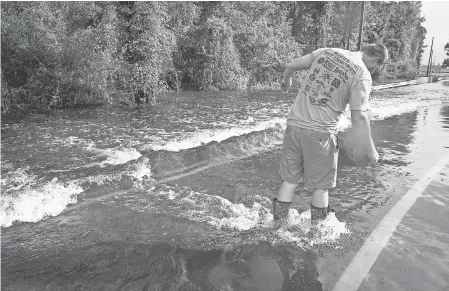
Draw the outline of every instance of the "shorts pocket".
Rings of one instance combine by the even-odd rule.
[[[328,146],[331,139],[333,139],[333,135],[326,133],[313,132],[309,134],[311,138],[314,142],[318,143],[324,148]]]

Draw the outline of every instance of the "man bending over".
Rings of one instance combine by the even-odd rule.
[[[360,51],[354,52],[336,48],[322,48],[300,58],[294,59],[286,66],[281,84],[281,88],[285,93],[291,85],[291,76],[299,70],[308,70],[287,120],[287,127],[284,135],[283,150],[279,174],[283,180],[277,198],[273,198],[273,213],[277,226],[281,225],[287,217],[293,198],[295,189],[299,183],[304,183],[307,188],[313,189],[311,205],[311,219],[315,221],[324,219],[331,210],[328,204],[328,190],[336,186],[337,167],[339,146],[336,134],[338,122],[348,103],[351,111],[351,120],[354,131],[358,133],[362,150],[366,155],[365,159],[371,163],[376,163],[379,157],[372,140],[369,120],[366,111],[367,103],[371,89],[372,81],[371,75],[379,72],[387,60],[389,52],[383,44],[369,44]]]

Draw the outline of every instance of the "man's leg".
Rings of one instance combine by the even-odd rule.
[[[322,220],[326,218],[328,213],[332,211],[334,211],[329,208],[329,202],[328,189],[315,189],[312,196],[311,209],[311,220],[315,221],[318,220]]]
[[[283,181],[279,190],[278,197],[273,199],[273,220],[285,220],[288,216],[290,207],[291,206],[294,194],[297,184],[293,184],[286,181]],[[277,228],[282,224],[282,221],[279,221]]]
[[[277,224],[281,225],[283,220],[285,220],[288,216],[290,206],[291,206],[295,190],[298,184],[298,182],[302,180],[303,172],[303,162],[300,131],[298,127],[288,126],[284,134],[283,149],[279,173],[283,180],[279,190],[277,198],[273,198],[273,216],[274,220],[279,220]]]
[[[283,181],[279,190],[277,198],[277,201],[282,202],[292,202],[295,190],[296,190],[297,184],[293,184],[286,181]]]
[[[329,199],[328,193],[328,189],[315,189],[312,196],[312,204],[313,206],[321,208],[328,207]]]
[[[312,220],[321,220],[326,218],[328,213],[332,211],[329,207],[329,200],[328,189],[333,188],[336,186],[338,156],[338,141],[336,136],[328,134],[304,130],[303,140],[304,156],[305,180],[307,189],[308,188],[314,189],[311,201],[311,216]]]

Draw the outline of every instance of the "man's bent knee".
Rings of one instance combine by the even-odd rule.
[[[278,197],[278,201],[287,202],[292,202],[295,190],[296,190],[297,186],[297,184],[294,184],[284,180],[279,190]]]
[[[326,189],[321,188],[317,188],[313,190],[313,195],[324,195],[328,194],[328,190],[330,190],[326,188]]]
[[[312,205],[316,207],[328,207],[329,200],[328,195],[328,189],[324,189],[316,188],[318,189],[314,189],[312,197]]]

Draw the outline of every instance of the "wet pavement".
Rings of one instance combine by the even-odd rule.
[[[309,246],[270,240],[270,231],[266,229],[226,232],[206,223],[195,223],[169,212],[138,211],[129,204],[132,199],[145,199],[146,192],[136,189],[114,192],[102,198],[80,203],[66,209],[58,216],[36,223],[24,223],[2,229],[2,290],[261,290],[331,290],[367,237],[396,202],[443,156],[449,154],[449,105],[420,108],[413,112],[376,121],[372,124],[373,137],[381,157],[380,163],[376,166],[356,167],[343,152],[341,156],[337,188],[330,193],[330,202],[337,211],[337,219],[346,222],[351,233],[342,235],[336,242]],[[447,244],[449,237],[449,166],[441,170],[407,214],[358,290],[449,290],[449,251]],[[181,188],[225,198],[233,203],[251,204],[254,194],[269,198],[275,195],[281,181],[277,174],[280,155],[280,147],[260,154],[211,167],[166,183]],[[299,212],[307,210],[310,200],[307,189],[298,189],[293,206]],[[187,211],[182,207],[174,211]]]

